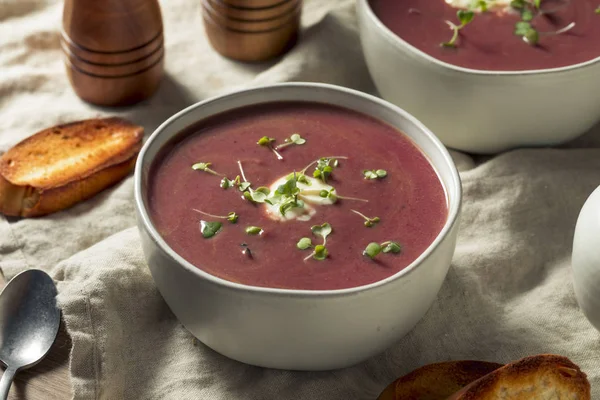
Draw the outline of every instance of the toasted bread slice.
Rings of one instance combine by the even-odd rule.
[[[579,367],[565,357],[556,355],[540,355],[525,358],[500,368],[470,384],[451,396],[447,400],[515,400],[526,399],[549,400],[587,400],[591,399],[590,385],[585,374],[581,371]]]
[[[476,380],[501,367],[501,364],[479,361],[453,361],[430,364],[417,369],[391,383],[379,396],[377,400],[444,400],[463,387]]]
[[[134,166],[136,157],[141,147],[143,135],[143,128],[120,118],[107,118],[85,120],[57,126],[43,130],[20,142],[0,157],[0,212],[6,215],[27,217],[40,216],[67,208],[92,196],[126,176]]]

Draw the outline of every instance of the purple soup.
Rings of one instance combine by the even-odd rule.
[[[600,3],[595,0],[542,0],[538,9],[533,0],[526,0],[520,3],[526,8],[514,8],[510,6],[499,8],[490,7],[482,13],[480,7],[475,7],[475,17],[460,30],[454,47],[440,45],[451,40],[453,32],[446,21],[459,25],[457,9],[443,0],[370,0],[371,7],[376,15],[390,30],[413,46],[437,59],[458,66],[481,70],[502,71],[513,71],[547,69],[567,66],[592,60],[600,56]],[[528,44],[517,30],[518,22],[523,30],[523,23],[529,24],[537,34],[537,44]],[[555,33],[570,27],[564,33]]]
[[[409,138],[395,128],[373,118],[347,109],[317,103],[284,102],[265,104],[237,109],[202,121],[183,132],[165,148],[152,166],[149,183],[149,208],[151,217],[160,234],[172,249],[195,266],[215,276],[234,282],[262,287],[319,290],[351,288],[382,280],[407,267],[434,241],[445,223],[448,211],[446,193],[436,172],[428,160]],[[326,254],[316,247],[323,244],[323,230],[314,233],[310,227],[329,224],[331,233],[325,232]],[[370,243],[377,243],[382,251],[372,258],[362,253]],[[333,204],[318,204],[304,201],[311,192]],[[275,187],[263,196],[256,193],[282,179],[284,188]],[[283,216],[291,216],[289,209],[310,220],[293,219],[281,220]],[[281,147],[294,133],[299,142]],[[263,137],[275,139],[263,146],[256,143]],[[248,234],[247,227],[260,228],[259,234]],[[335,188],[335,192],[318,189],[325,184]],[[226,217],[234,212],[238,219],[233,224]],[[238,162],[249,185],[244,183]],[[215,234],[215,222],[222,224]],[[273,149],[283,157],[279,160]],[[299,243],[303,237],[306,248]]]

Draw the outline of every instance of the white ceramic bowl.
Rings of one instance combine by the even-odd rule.
[[[588,319],[596,329],[600,331],[600,248],[599,244],[600,234],[600,186],[588,198],[579,214],[575,231],[572,255],[572,268],[575,294],[580,307]]]
[[[476,153],[497,153],[514,147],[553,145],[570,140],[589,130],[600,118],[600,91],[597,86],[600,79],[600,57],[591,61],[561,68],[524,71],[487,71],[463,68],[440,61],[417,49],[393,33],[376,17],[367,0],[357,0],[357,11],[362,47],[370,73],[382,97],[411,113],[436,134],[446,146],[464,151]]]
[[[455,246],[461,199],[461,187],[458,173],[446,149],[432,133],[406,112],[376,97],[344,88],[321,84],[296,83],[275,85],[242,91],[200,102],[176,114],[160,126],[148,139],[140,153],[135,171],[135,195],[139,229],[146,258],[157,287],[174,313],[188,330],[201,341],[221,354],[246,363],[265,367],[299,370],[324,370],[349,366],[382,352],[414,327],[432,304],[448,271]],[[337,105],[364,113],[386,122],[405,132],[427,156],[437,171],[447,192],[449,216],[439,235],[420,257],[405,269],[382,281],[352,289],[316,291],[256,287],[229,282],[209,274],[194,266],[175,253],[159,235],[148,213],[146,196],[149,169],[159,150],[179,132],[198,121],[213,115],[248,105],[281,101],[306,101]]]

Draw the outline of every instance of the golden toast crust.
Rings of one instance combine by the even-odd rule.
[[[6,215],[28,217],[40,216],[67,208],[90,197],[121,180],[133,169],[143,139],[143,128],[119,118],[107,118],[79,121],[43,130],[20,142],[0,157],[0,212]]]
[[[564,356],[545,354],[525,358],[500,368],[472,383],[453,395],[447,400],[512,400],[523,399],[556,400],[564,399],[575,400],[587,400],[591,399],[590,386],[586,376],[577,365]]]
[[[43,130],[20,142],[0,157],[0,173],[6,180],[15,185],[46,189],[57,188],[70,182],[83,179],[100,170],[127,160],[139,151],[143,135],[143,128],[120,118],[107,118],[84,120],[56,126]]]
[[[446,398],[470,383],[503,366],[502,364],[488,362],[465,360],[463,361],[454,361],[442,362],[426,365],[415,370],[399,378],[390,384],[379,396],[377,400],[438,400]]]

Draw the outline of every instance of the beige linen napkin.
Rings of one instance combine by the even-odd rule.
[[[0,267],[8,277],[22,269],[33,267],[49,269],[58,282],[59,299],[73,344],[70,367],[75,399],[372,399],[393,379],[425,363],[454,359],[479,359],[504,362],[534,353],[553,352],[571,357],[591,377],[594,398],[600,399],[600,337],[579,311],[573,293],[570,268],[570,252],[576,217],[586,198],[600,182],[600,130],[560,149],[515,150],[492,158],[453,154],[461,171],[464,189],[464,212],[454,263],[433,307],[415,329],[385,353],[356,366],[342,370],[314,373],[278,371],[248,366],[222,357],[195,340],[176,320],[157,291],[143,259],[134,220],[132,178],[69,210],[39,219],[0,219]],[[58,36],[62,3],[58,1],[0,0],[0,149],[5,149],[36,130],[59,122],[99,115],[121,115],[145,126],[148,133],[172,113],[200,99],[241,87],[291,80],[323,81],[374,92],[359,46],[352,0],[338,1],[307,0],[305,5],[304,36],[298,47],[278,61],[257,65],[238,64],[221,58],[210,49],[203,32],[198,1],[176,0],[162,1],[166,33],[167,75],[157,95],[136,107],[118,110],[98,109],[79,101],[70,89],[60,59]]]

